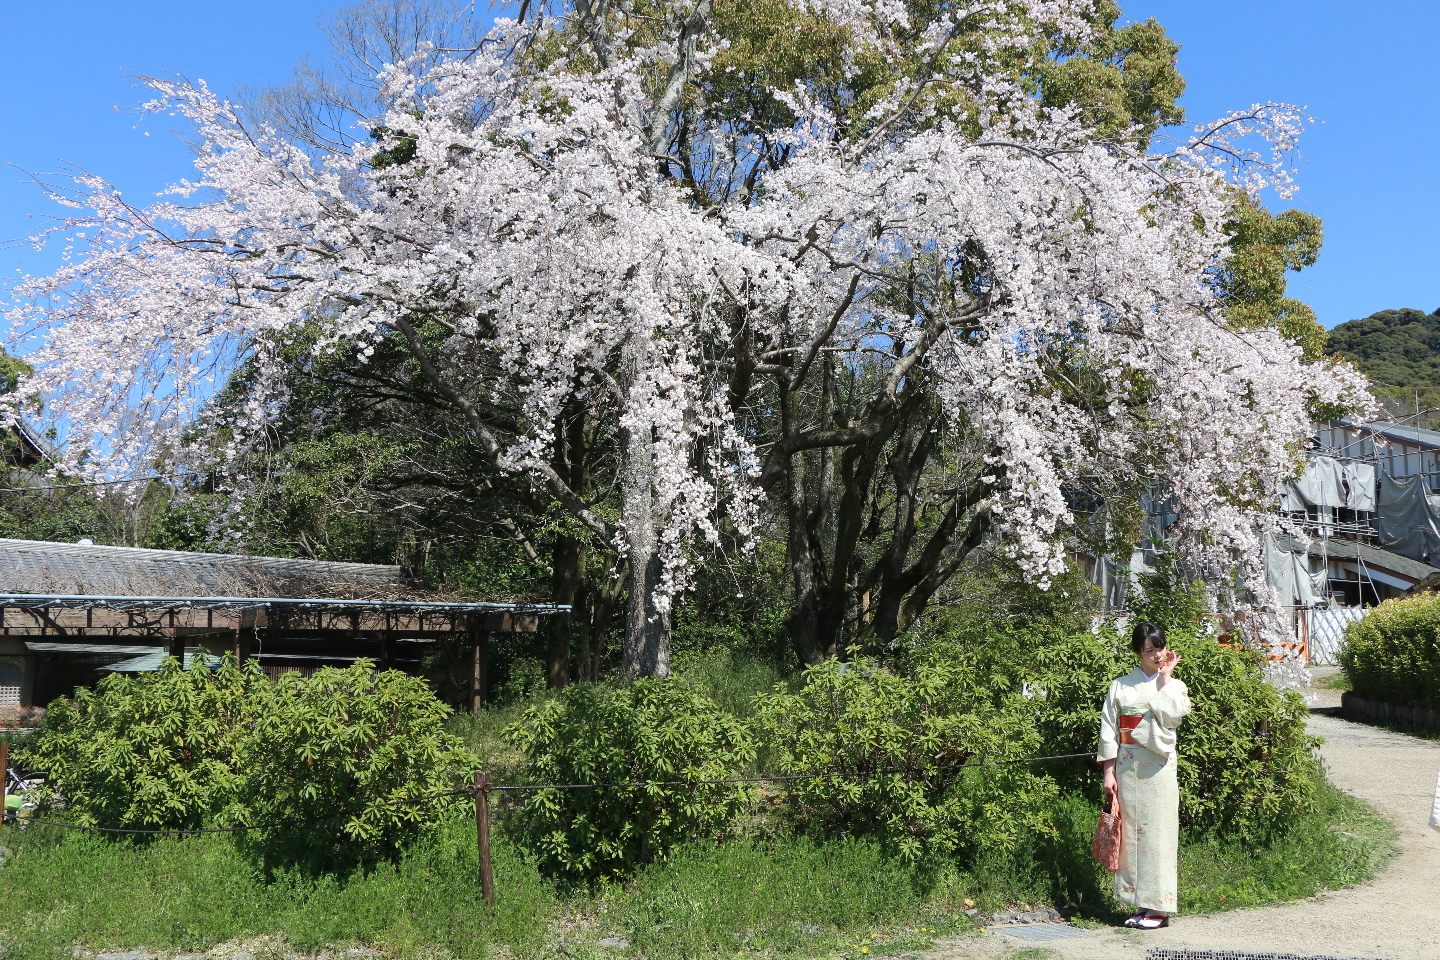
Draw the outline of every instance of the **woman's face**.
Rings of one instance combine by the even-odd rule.
[[[1169,662],[1170,652],[1163,648],[1156,648],[1151,641],[1147,639],[1144,646],[1139,654],[1142,668],[1147,674],[1156,674],[1162,666]]]

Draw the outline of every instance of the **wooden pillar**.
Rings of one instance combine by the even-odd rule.
[[[167,638],[167,656],[175,658],[180,661],[181,665],[184,666],[184,650],[185,646],[183,637],[178,635],[178,631],[172,627],[166,630]]]
[[[236,613],[231,620],[231,639],[233,652],[239,665],[243,665],[249,658],[251,654],[251,634],[253,634],[253,627],[247,632],[244,622],[246,616],[242,613]]]
[[[477,714],[485,705],[488,683],[488,656],[489,634],[480,630],[472,618],[467,630],[467,634],[472,647],[472,658],[470,684],[470,711]]]
[[[394,669],[394,639],[388,630],[381,634],[380,641],[381,650],[380,663],[381,670],[389,670]]]

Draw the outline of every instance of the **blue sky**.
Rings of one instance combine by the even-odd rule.
[[[1322,121],[1302,141],[1301,191],[1293,203],[1325,219],[1326,245],[1319,264],[1292,279],[1290,292],[1312,303],[1326,326],[1391,307],[1440,308],[1440,66],[1432,50],[1440,29],[1440,5],[1431,0],[1376,0],[1364,5],[1327,0],[1132,0],[1124,6],[1127,19],[1158,18],[1183,46],[1180,63],[1190,87],[1183,103],[1195,122],[1264,100],[1303,104]],[[190,173],[187,150],[173,139],[163,117],[139,122],[132,109],[144,96],[127,74],[171,71],[206,80],[218,91],[283,82],[297,58],[325,53],[316,20],[341,6],[333,0],[251,0],[234,5],[172,0],[36,2],[0,0],[0,165],[0,195],[0,279],[51,269],[56,255],[2,243],[32,233],[36,216],[57,212],[21,171],[53,171],[63,159],[108,178],[134,200]]]

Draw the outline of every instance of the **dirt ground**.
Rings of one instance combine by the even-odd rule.
[[[1374,882],[1286,905],[1175,919],[1169,928],[1155,931],[1099,930],[1071,939],[1037,942],[997,932],[951,941],[924,955],[924,960],[997,960],[1022,950],[1046,949],[1062,960],[1142,960],[1150,947],[1290,953],[1302,956],[1373,958],[1380,960],[1440,960],[1440,833],[1427,826],[1440,760],[1440,744],[1314,713],[1309,720],[1309,731],[1327,739],[1321,750],[1333,781],[1341,788],[1372,803],[1397,825],[1402,852]],[[1319,690],[1324,700],[1338,704],[1338,694]]]

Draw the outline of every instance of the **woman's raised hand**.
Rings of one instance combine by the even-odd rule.
[[[1162,654],[1159,665],[1159,670],[1167,680],[1171,679],[1175,668],[1182,656],[1178,652],[1171,650],[1164,650]]]

